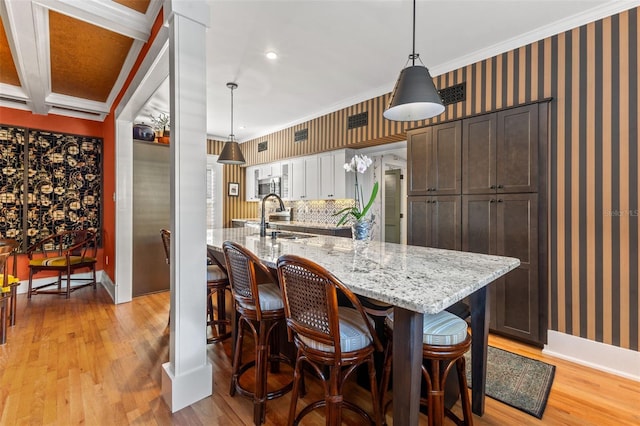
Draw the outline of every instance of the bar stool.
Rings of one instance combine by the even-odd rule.
[[[366,314],[357,297],[327,270],[311,261],[294,255],[283,255],[278,260],[278,274],[283,294],[288,330],[298,349],[294,373],[294,383],[288,420],[289,426],[299,423],[302,418],[317,408],[325,407],[327,425],[341,425],[342,413],[343,408],[353,411],[370,424],[381,425],[381,418],[373,353],[377,350],[383,350],[375,331],[373,322]],[[365,364],[368,366],[373,410],[373,417],[357,405],[343,399],[343,386],[345,382],[358,367]],[[308,366],[310,371],[323,381],[325,395],[324,399],[309,403],[296,417],[296,407],[300,389],[303,385],[303,366]],[[344,296],[352,306],[338,306],[338,294]]]
[[[228,275],[224,267],[220,263],[212,252],[208,249],[207,254],[207,326],[211,328],[211,334],[207,338],[207,344],[221,341],[231,336],[230,328],[227,332],[227,326],[230,326],[230,321],[226,317],[226,290],[230,291]],[[214,297],[216,300],[216,305],[214,309],[213,301]]]
[[[17,297],[16,290],[21,281],[17,277],[17,264],[16,251],[18,244],[14,239],[0,239],[0,344],[6,343],[7,331],[7,316],[10,317],[8,322],[10,326],[15,325],[16,307],[16,301]],[[9,268],[9,259],[12,258],[12,269]],[[7,315],[7,304],[9,308]]]
[[[467,323],[455,315],[446,311],[433,315],[425,314],[423,324],[423,358],[428,367],[422,366],[422,374],[427,386],[427,398],[420,398],[420,404],[428,407],[428,425],[433,426],[439,426],[443,424],[445,415],[459,425],[471,426],[473,422],[467,385],[464,354],[469,350],[471,343],[471,338],[467,330]],[[383,416],[392,400],[385,401],[391,370],[392,361],[393,323],[393,313],[389,313],[385,321],[385,331],[388,336],[388,342],[385,352],[385,359],[383,375],[381,383],[381,404]],[[457,371],[463,416],[463,421],[444,406],[444,391],[446,379],[451,368],[455,365]]]
[[[265,278],[274,280],[273,276],[254,254],[239,244],[227,241],[222,245],[236,310],[239,316],[238,321],[236,342],[234,351],[230,389],[230,395],[234,396],[236,392],[253,399],[254,409],[254,424],[259,425],[265,422],[266,401],[282,396],[292,388],[291,382],[271,392],[267,391],[268,364],[271,364],[271,370],[275,372],[282,361],[292,366],[291,361],[284,355],[272,351],[272,341],[277,335],[277,326],[283,322],[285,318],[283,301],[278,284],[274,281],[258,283],[257,272],[260,271]],[[253,334],[255,356],[253,361],[242,363],[242,350],[245,327]],[[241,386],[240,377],[253,367],[255,388],[251,390]]]
[[[226,318],[226,306],[225,291],[229,289],[229,282],[225,268],[220,263],[212,252],[208,248],[207,257],[207,328],[211,327],[211,335],[207,335],[207,344],[221,341],[231,336],[231,333],[226,328],[231,322]],[[171,230],[161,229],[160,233],[163,245],[167,265],[170,265]],[[214,296],[217,300],[216,306],[217,310],[217,315],[213,303]],[[166,325],[170,326],[170,316]]]

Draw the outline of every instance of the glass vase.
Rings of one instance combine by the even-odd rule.
[[[372,219],[361,219],[352,224],[352,236],[353,240],[358,241],[369,241],[372,239],[373,223]]]

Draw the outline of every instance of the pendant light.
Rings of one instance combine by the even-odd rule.
[[[392,93],[387,110],[383,111],[383,116],[387,119],[395,121],[413,121],[427,119],[438,115],[444,112],[445,108],[431,76],[428,70],[420,59],[420,65],[416,65],[416,59],[419,59],[419,54],[415,53],[415,40],[416,0],[413,0],[413,47],[412,54],[408,56],[412,63],[411,66],[407,66],[402,70]]]
[[[227,164],[244,164],[245,160],[241,151],[238,143],[235,139],[235,136],[233,132],[233,90],[239,86],[236,83],[230,82],[225,85],[231,90],[231,132],[229,136],[229,140],[224,144],[223,149],[217,160],[218,163]]]

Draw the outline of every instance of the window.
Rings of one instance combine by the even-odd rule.
[[[223,181],[222,165],[216,162],[218,157],[219,156],[207,155],[206,184],[206,201],[207,205],[206,214],[206,223],[207,229],[219,228],[222,227],[222,210],[223,190],[222,179]]]

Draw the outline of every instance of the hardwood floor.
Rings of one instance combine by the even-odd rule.
[[[35,296],[29,303],[24,295],[19,295],[17,324],[9,329],[7,343],[0,348],[0,424],[119,425],[252,425],[252,402],[240,396],[230,397],[228,392],[231,360],[229,342],[208,345],[208,354],[214,369],[214,395],[174,414],[170,413],[160,395],[161,365],[168,360],[169,333],[167,328],[168,292],[135,298],[131,303],[114,306],[105,291],[100,286],[97,291],[87,288],[74,292],[70,300],[48,295]],[[475,425],[640,425],[640,383],[543,355],[539,349],[491,336],[490,343],[495,346],[556,365],[556,375],[544,417],[540,420],[489,398],[486,402],[486,414],[482,417],[474,416]],[[285,424],[290,399],[287,395],[267,403],[267,425]],[[371,406],[369,394],[354,384],[347,387],[346,394],[367,409]],[[313,380],[308,380],[308,393],[302,404],[320,396],[322,391]],[[304,424],[325,425],[320,412]],[[358,425],[357,419],[349,418],[344,424]],[[421,424],[426,424],[426,417],[421,419]]]

